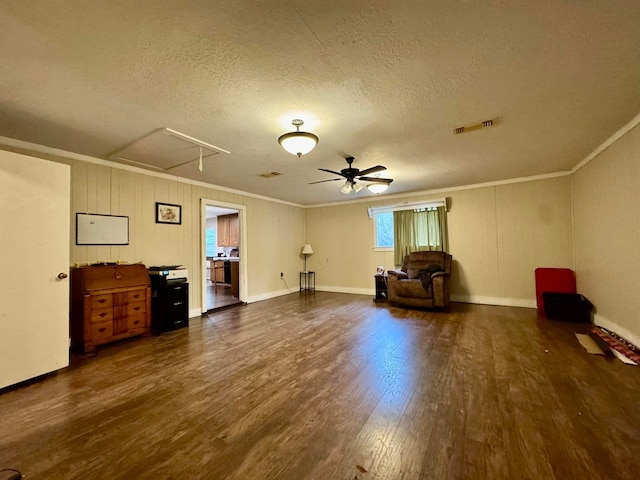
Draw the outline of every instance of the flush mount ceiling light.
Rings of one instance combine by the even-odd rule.
[[[300,119],[294,119],[291,123],[296,127],[296,131],[284,134],[278,138],[278,143],[288,152],[299,157],[310,152],[315,147],[319,140],[316,135],[308,132],[303,132],[298,129],[305,123]]]
[[[367,185],[367,189],[373,193],[379,194],[387,190],[389,186],[387,183],[372,183]]]

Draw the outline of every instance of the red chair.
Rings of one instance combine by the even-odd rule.
[[[537,268],[535,271],[536,299],[536,304],[539,311],[544,312],[544,304],[542,294],[546,292],[561,293],[568,293],[577,294],[575,271],[565,268]]]

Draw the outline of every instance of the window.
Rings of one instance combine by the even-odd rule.
[[[216,256],[216,228],[206,228],[205,234],[206,252],[206,257],[212,257]]]
[[[446,215],[445,206],[435,207],[419,208],[411,210],[400,210],[394,212],[394,260],[396,265],[402,264],[404,257],[412,252],[423,251],[447,251]]]
[[[384,248],[393,249],[394,241],[393,212],[382,212],[374,214],[375,232],[375,248]]]
[[[404,255],[410,252],[420,250],[447,250],[446,211],[446,199],[429,202],[413,203],[406,203],[396,206],[372,207],[368,209],[370,218],[374,219],[374,249],[384,251],[395,251],[394,257],[396,262],[401,261]]]

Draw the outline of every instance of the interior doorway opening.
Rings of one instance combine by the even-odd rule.
[[[243,241],[244,223],[244,206],[237,205],[207,200],[202,200],[202,207],[202,287],[202,312],[204,313],[243,303],[246,293],[244,274],[246,249]]]

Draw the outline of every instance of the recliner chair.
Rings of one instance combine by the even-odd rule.
[[[427,308],[444,308],[449,304],[450,300],[449,286],[452,260],[452,255],[439,251],[421,251],[411,253],[404,258],[401,270],[388,270],[388,293],[389,301],[400,305]],[[435,265],[439,265],[443,270],[430,275],[430,287],[425,289],[420,275],[420,271],[428,270]]]

